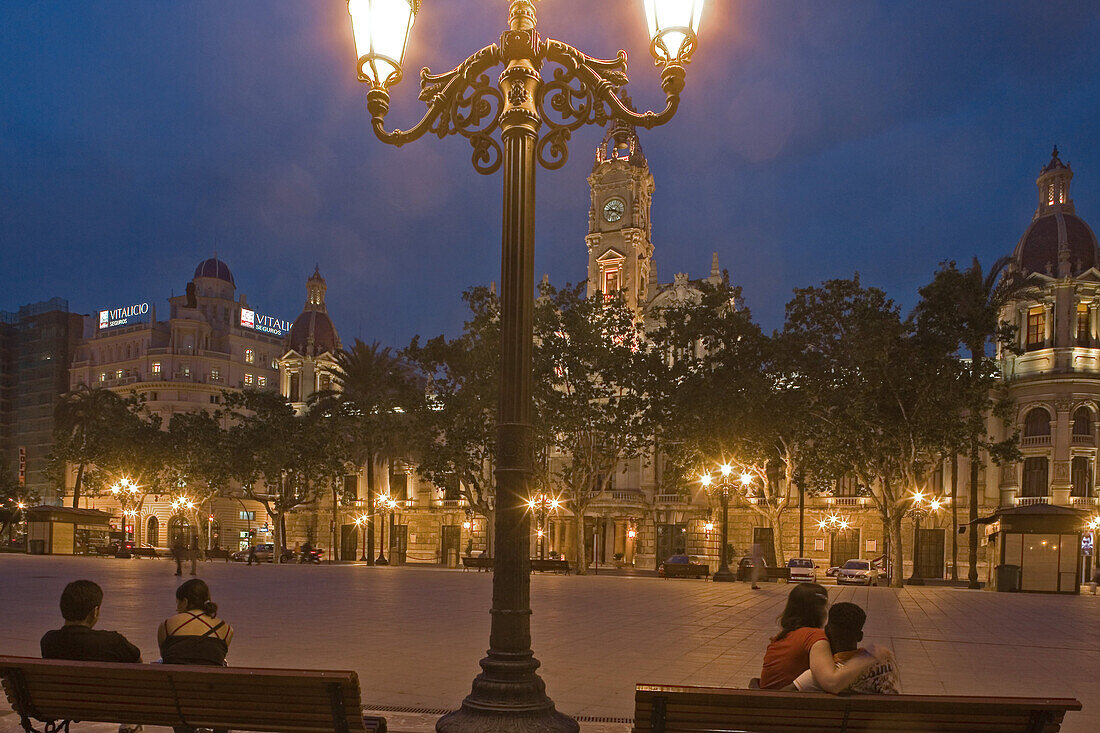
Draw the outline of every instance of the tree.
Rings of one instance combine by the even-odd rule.
[[[947,342],[953,342],[954,349],[963,348],[969,356],[966,403],[968,414],[960,437],[969,456],[969,562],[968,585],[971,589],[979,588],[977,566],[978,534],[974,529],[978,514],[978,484],[982,450],[986,450],[996,464],[1018,459],[1017,437],[1014,433],[1009,439],[1000,441],[988,435],[987,416],[992,412],[1004,419],[1008,404],[1002,393],[998,394],[999,368],[995,359],[988,354],[989,347],[999,345],[1013,349],[1015,328],[1000,320],[1000,310],[1011,298],[1023,296],[1030,287],[1016,270],[1004,270],[1011,262],[1010,256],[997,260],[986,273],[976,257],[966,270],[959,270],[955,262],[943,263],[931,282],[920,290],[921,300],[916,310],[917,317],[928,330],[935,331]],[[956,447],[952,455],[958,455],[960,448]]]
[[[493,512],[495,497],[494,469],[497,433],[497,408],[499,385],[499,347],[500,319],[499,298],[485,286],[466,290],[462,297],[472,312],[460,336],[450,340],[441,335],[422,344],[415,337],[402,355],[423,377],[427,385],[427,398],[418,400],[409,411],[413,424],[414,451],[418,457],[417,472],[436,485],[443,486],[454,480],[472,509],[486,519],[488,554],[492,556]]]
[[[210,542],[209,523],[201,520],[197,509],[204,506],[211,512],[211,502],[217,496],[225,493],[232,477],[230,446],[227,433],[222,424],[226,417],[220,412],[214,413],[201,409],[193,412],[176,413],[171,416],[165,437],[167,486],[171,490],[184,488],[195,505],[193,520]],[[229,398],[223,392],[223,403]]]
[[[230,475],[240,481],[248,497],[260,502],[274,521],[276,551],[273,555],[274,562],[279,562],[286,543],[284,528],[285,515],[301,505],[315,502],[336,475],[341,475],[346,468],[339,446],[343,444],[335,427],[322,410],[311,410],[304,415],[297,415],[292,405],[280,395],[265,391],[246,390],[240,393],[226,393],[225,415],[232,421],[228,433]]]
[[[786,311],[785,332],[803,345],[796,373],[805,391],[807,415],[813,424],[814,438],[807,446],[805,457],[818,475],[853,476],[868,489],[881,519],[893,568],[892,585],[901,586],[904,554],[900,527],[912,493],[923,486],[930,471],[961,426],[964,381],[961,364],[937,333],[918,329],[912,319],[902,319],[898,306],[879,289],[862,287],[858,275],[850,280],[832,280],[815,287],[797,290]]]
[[[67,462],[77,464],[72,506],[77,509],[85,483],[85,473],[89,465],[100,464],[111,444],[117,441],[116,434],[132,416],[131,405],[128,401],[107,388],[79,384],[75,389],[61,397],[55,408],[54,447],[50,455],[59,475],[64,476],[64,466]]]
[[[646,395],[644,332],[620,296],[584,298],[584,284],[559,290],[543,282],[535,308],[534,325],[537,347],[534,354],[535,384],[536,441],[559,452],[562,457],[551,473],[561,486],[563,503],[574,515],[574,563],[579,574],[586,573],[584,515],[592,500],[607,488],[620,461],[641,454],[652,434]]]
[[[6,535],[9,543],[15,531],[15,524],[25,519],[25,510],[29,507],[37,504],[41,498],[35,492],[25,485],[20,485],[13,470],[9,466],[6,460],[0,458],[0,538]]]
[[[408,444],[408,421],[404,411],[417,387],[410,367],[387,347],[383,348],[377,341],[368,345],[357,339],[352,348],[336,354],[336,367],[333,376],[334,388],[323,391],[316,396],[316,404],[327,402],[321,411],[342,416],[338,424],[349,447],[356,457],[356,463],[366,467],[368,515],[366,537],[368,564],[373,564],[374,534],[375,473],[376,463],[402,457]]]

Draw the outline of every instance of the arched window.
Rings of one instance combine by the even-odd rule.
[[[1092,479],[1091,462],[1087,457],[1077,456],[1072,459],[1071,467],[1072,489],[1072,496],[1081,497],[1087,497],[1092,495]]]
[[[1022,497],[1042,497],[1048,495],[1048,466],[1049,462],[1047,457],[1032,457],[1024,459]]]
[[[187,518],[178,515],[173,517],[169,520],[168,529],[168,536],[169,546],[176,546],[177,540],[185,547],[189,547],[192,539],[195,533],[193,525]]]
[[[1091,412],[1088,407],[1081,406],[1074,412],[1072,432],[1074,436],[1092,436],[1092,421]]]
[[[1050,426],[1050,415],[1044,408],[1035,408],[1027,413],[1024,426],[1024,437],[1045,436],[1051,435]]]
[[[150,516],[147,521],[146,544],[153,547],[159,546],[159,519],[155,516]]]

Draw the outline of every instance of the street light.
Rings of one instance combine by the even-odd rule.
[[[722,512],[721,517],[720,534],[719,567],[712,579],[717,582],[731,582],[736,580],[735,574],[730,571],[728,560],[728,513],[730,497],[738,495],[752,485],[752,476],[747,473],[741,473],[738,481],[734,481],[732,465],[722,464],[718,469],[717,478],[709,473],[701,475],[700,481],[704,489],[713,497],[719,501]]]
[[[123,542],[130,541],[136,541],[136,533],[138,510],[140,487],[127,477],[123,477],[110,487],[111,494],[119,503],[123,520]],[[131,518],[131,531],[127,531],[126,517]]]
[[[354,519],[354,522],[359,528],[361,539],[362,548],[360,561],[365,563],[368,559],[366,555],[366,535],[364,530],[363,532],[363,526],[367,520],[367,515],[360,515]]]
[[[392,517],[392,513],[397,505],[397,501],[387,495],[383,494],[376,498],[376,506],[379,510],[383,519],[381,531],[379,555],[375,562],[376,565],[388,565],[389,563],[384,554],[385,541],[386,537],[385,532],[387,518]]]
[[[537,35],[534,0],[509,0],[508,29],[493,43],[470,56],[451,71],[436,75],[425,69],[420,76],[420,97],[429,109],[411,129],[386,131],[384,119],[389,109],[389,87],[400,82],[405,48],[420,4],[418,0],[348,0],[356,44],[358,78],[369,85],[367,104],[373,131],[382,142],[400,146],[431,132],[440,137],[460,133],[473,147],[472,163],[477,173],[490,174],[503,169],[501,358],[495,527],[496,553],[489,650],[462,708],[437,722],[438,731],[531,730],[578,731],[578,722],[556,711],[539,676],[530,641],[530,593],[529,520],[524,505],[532,472],[531,377],[536,162],[549,170],[563,167],[568,157],[568,143],[574,131],[588,124],[618,123],[651,128],[669,121],[677,110],[704,0],[667,0],[645,2],[653,55],[660,70],[666,106],[659,112],[636,113],[619,96],[627,82],[625,52],[610,60],[595,59],[565,43]],[[490,83],[489,69],[503,65],[496,88]],[[540,73],[547,63],[559,67],[545,81]],[[673,13],[679,5],[691,8],[684,26],[683,14]]]
[[[911,494],[906,513],[913,517],[914,527],[913,559],[911,576],[906,582],[910,585],[924,585],[924,579],[919,575],[918,562],[920,551],[920,527],[921,519],[926,516],[934,516],[942,508],[945,501],[932,495],[926,495],[920,491],[916,491]]]
[[[541,492],[527,500],[528,510],[536,514],[536,531],[539,559],[545,559],[545,540],[547,523],[549,515],[556,513],[561,506],[560,499],[545,493]]]

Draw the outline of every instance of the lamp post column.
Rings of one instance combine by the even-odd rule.
[[[513,0],[510,7],[510,29],[502,39],[502,50],[507,64],[498,81],[505,107],[499,117],[503,150],[503,194],[501,295],[501,350],[496,479],[495,544],[490,647],[461,709],[439,719],[436,728],[441,733],[499,730],[518,731],[579,731],[579,723],[555,710],[536,671],[539,665],[530,646],[530,515],[526,507],[533,469],[531,411],[534,285],[535,151],[540,119],[533,100],[540,78],[535,63],[535,12],[532,0]]]
[[[910,585],[924,585],[924,581],[919,572],[918,567],[920,552],[920,531],[921,513],[919,510],[914,513],[914,532],[913,555],[913,562],[911,575],[907,582]]]
[[[728,486],[723,485],[720,490],[720,498],[722,513],[722,520],[720,536],[719,559],[720,557],[719,568],[712,578],[715,582],[731,582],[736,579],[729,569],[727,553],[728,541],[728,523],[729,491]]]

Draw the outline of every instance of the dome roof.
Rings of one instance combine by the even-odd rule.
[[[319,310],[306,310],[299,315],[292,326],[289,333],[289,348],[305,356],[315,356],[327,352],[335,353],[339,347],[339,342],[336,330],[330,318],[327,313]]]
[[[229,267],[215,256],[199,263],[194,272],[194,278],[204,277],[220,279],[229,283],[235,286],[235,282]]]
[[[1096,237],[1088,225],[1074,213],[1058,210],[1053,210],[1033,220],[1014,250],[1014,258],[1023,270],[1062,277],[1059,271],[1060,256],[1068,257],[1068,275],[1077,276],[1090,268],[1100,266]]]

